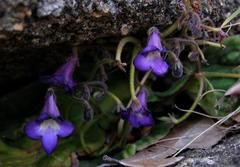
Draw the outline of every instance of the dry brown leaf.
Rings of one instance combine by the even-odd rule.
[[[240,114],[236,114],[236,115],[232,117],[233,120],[239,123],[240,123]]]
[[[184,157],[180,156],[182,157],[174,157],[163,159],[144,159],[136,161],[128,161],[127,159],[125,160],[120,161],[119,163],[122,165],[130,167],[164,167],[175,164],[176,163],[183,159]]]
[[[239,95],[240,93],[240,82],[238,82],[236,83],[229,88],[225,93],[225,96],[235,95]]]
[[[125,160],[131,162],[148,159],[163,159],[167,157],[172,155],[187,144],[202,132],[215,123],[210,119],[208,118],[201,118],[203,119],[199,119],[188,121],[186,121],[178,126],[175,127],[172,132],[163,139],[159,141],[155,145],[137,153],[133,156]],[[188,148],[203,148],[205,149],[210,147],[214,145],[225,136],[226,132],[226,131],[221,128],[217,127],[215,127],[210,130],[204,134],[191,144]]]

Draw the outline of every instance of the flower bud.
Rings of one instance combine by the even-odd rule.
[[[187,23],[187,26],[188,28],[191,32],[192,36],[197,37],[202,37],[203,35],[203,33],[201,29],[201,20],[199,16],[196,12],[191,12],[189,15],[189,19]]]
[[[181,78],[183,74],[183,66],[180,60],[177,58],[174,62],[172,68],[172,76],[176,78]]]
[[[93,119],[94,113],[92,107],[91,108],[90,104],[86,105],[85,104],[84,111],[84,120],[89,121],[92,119]]]

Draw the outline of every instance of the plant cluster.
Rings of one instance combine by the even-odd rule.
[[[228,69],[222,66],[210,65],[214,61],[222,59],[226,55],[205,58],[207,51],[202,51],[203,45],[225,50],[233,40],[240,41],[239,37],[228,38],[224,43],[231,28],[240,23],[230,24],[240,14],[240,8],[232,14],[217,28],[210,18],[200,18],[201,6],[198,0],[184,0],[178,3],[183,13],[171,26],[160,32],[157,27],[151,27],[147,33],[147,42],[142,47],[143,42],[132,36],[123,37],[117,47],[115,59],[106,57],[102,60],[98,60],[87,80],[83,81],[74,74],[82,64],[78,57],[78,47],[74,47],[72,54],[62,66],[52,75],[41,77],[41,81],[51,85],[46,94],[45,103],[41,113],[36,119],[25,124],[24,131],[29,138],[36,140],[41,140],[41,144],[47,154],[65,160],[71,152],[75,152],[78,158],[87,157],[97,157],[107,154],[111,154],[118,158],[126,158],[151,145],[165,136],[178,124],[186,120],[191,116],[195,114],[216,119],[220,119],[236,109],[238,102],[236,98],[240,90],[238,85],[225,92],[240,76],[237,68]],[[123,50],[127,43],[133,44],[131,58],[123,57]],[[28,157],[36,156],[40,151],[40,145],[31,143],[33,148],[29,152]],[[65,140],[61,140],[58,145],[58,138],[70,137]],[[126,74],[129,79],[124,78],[119,72]],[[217,78],[225,79],[221,83]],[[235,53],[240,51],[239,46]],[[236,61],[230,60],[225,58],[225,61]],[[39,156],[43,158],[42,152]],[[126,59],[126,63],[121,60]],[[181,109],[186,107],[190,109]]]

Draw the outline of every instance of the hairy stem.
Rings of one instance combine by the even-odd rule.
[[[131,100],[133,101],[137,100],[137,99],[135,91],[135,68],[133,62],[133,61],[135,57],[139,51],[140,49],[139,47],[135,47],[132,54],[132,58],[130,68],[130,82],[129,80],[130,88]]]
[[[196,40],[196,43],[199,45],[208,45],[213,47],[222,48],[224,47],[225,49],[225,45],[221,45],[220,43],[210,42],[212,41],[200,40]]]
[[[164,38],[166,37],[175,31],[177,29],[178,25],[178,20],[176,20],[171,26],[164,30],[162,34],[160,35]]]
[[[201,75],[204,75],[206,77],[222,77],[225,78],[223,77],[230,78],[240,78],[240,74],[234,73],[228,73],[214,72],[201,72]]]
[[[137,94],[140,90],[141,88],[144,84],[148,78],[151,73],[151,70],[149,70],[149,71],[145,73],[145,74],[140,82],[140,83],[136,89],[135,93]],[[130,107],[130,106],[132,102],[132,101],[131,99],[128,103],[127,108]]]
[[[124,71],[126,70],[122,67],[126,65],[126,63],[122,63],[121,59],[122,51],[124,47],[127,43],[132,43],[136,46],[139,46],[140,48],[140,41],[137,39],[133,37],[129,36],[130,37],[125,37],[121,39],[117,47],[117,49],[115,59],[117,63],[117,64],[121,70],[122,69]]]
[[[109,91],[107,91],[107,94],[121,107],[121,109],[125,109],[125,108],[121,100],[113,93]]]

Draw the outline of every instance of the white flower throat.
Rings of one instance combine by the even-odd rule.
[[[154,51],[150,52],[146,55],[149,57],[153,58],[159,56],[157,57],[161,57],[161,55],[159,51]]]
[[[54,130],[59,130],[60,128],[59,124],[54,120],[52,119],[46,119],[48,120],[44,120],[41,124],[40,127],[40,131],[44,131],[49,128],[53,129]]]

